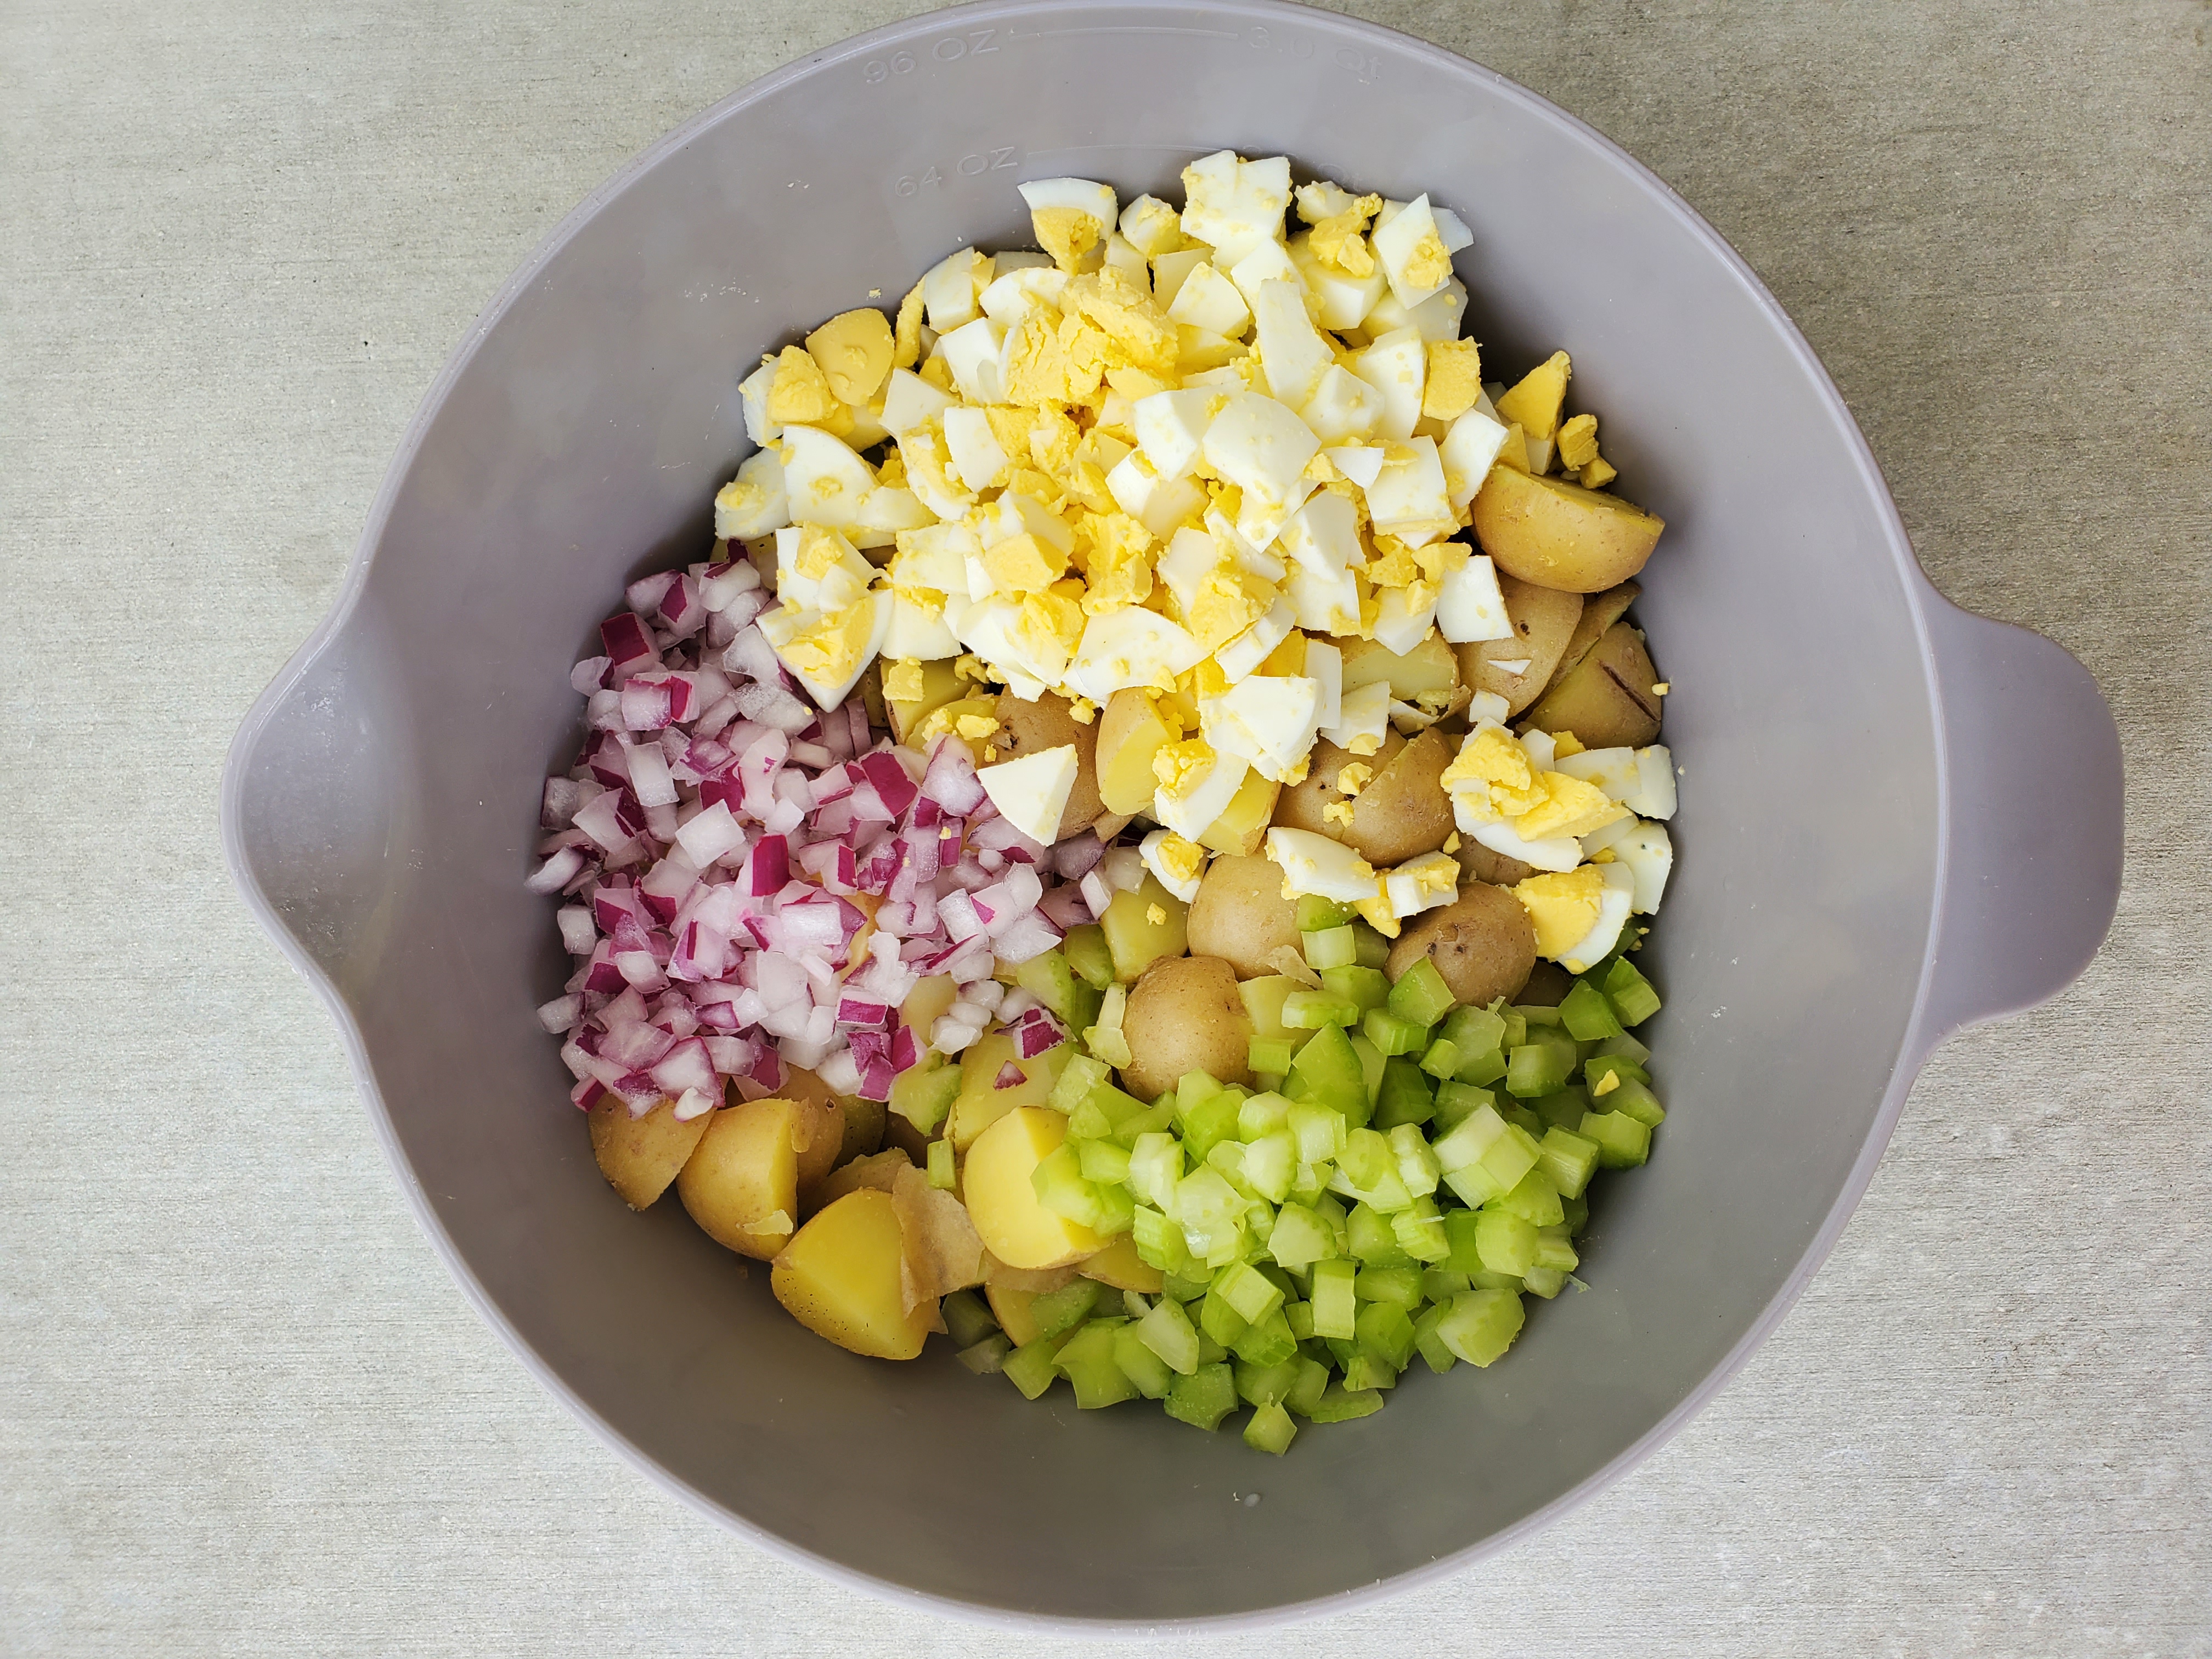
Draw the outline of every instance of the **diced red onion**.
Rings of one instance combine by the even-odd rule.
[[[1003,1065],[994,1081],[994,1090],[1005,1090],[1020,1086],[1027,1081],[1027,1075],[1016,1062],[1010,1060]]]
[[[564,1033],[574,1027],[581,1013],[582,1001],[580,995],[572,994],[554,999],[540,1006],[537,1012],[538,1019],[549,1033],[556,1034]]]
[[[527,890],[541,895],[556,892],[583,869],[586,860],[582,849],[568,846],[550,855],[540,866],[526,879],[525,885]]]
[[[596,943],[598,932],[592,908],[581,905],[563,906],[556,915],[564,950],[570,955],[588,957]]]
[[[974,815],[986,804],[987,799],[964,742],[948,736],[939,740],[931,752],[921,790],[948,815],[964,818]]]

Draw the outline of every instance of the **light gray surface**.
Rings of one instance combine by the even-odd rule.
[[[890,12],[753,11],[216,15],[189,29],[149,13],[6,14],[5,380],[6,866],[17,875],[1,957],[20,1006],[0,1036],[10,1137],[0,1371],[0,1638],[11,1650],[992,1651],[1006,1644],[830,1591],[687,1518],[590,1443],[477,1326],[405,1217],[368,1138],[326,1022],[229,900],[211,836],[215,765],[243,707],[321,611],[406,413],[476,308],[543,230],[628,153],[753,73]],[[1821,349],[1875,443],[1935,579],[1960,601],[2051,632],[2099,673],[2128,735],[2133,866],[2112,945],[2065,1004],[1957,1042],[1929,1070],[1844,1249],[1741,1382],[1650,1468],[1545,1538],[1440,1590],[1227,1652],[1482,1645],[1521,1650],[2202,1652],[2207,1620],[2204,1047],[2196,1025],[2204,744],[2207,320],[2202,282],[2208,88],[2203,8],[1709,12],[1663,19],[1601,7],[1500,17],[1380,11],[1526,81],[1629,145],[1731,236]]]

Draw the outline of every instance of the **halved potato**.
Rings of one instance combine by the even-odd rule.
[[[1658,679],[1643,639],[1631,623],[1618,621],[1610,627],[1577,665],[1559,678],[1527,713],[1528,723],[1548,732],[1571,732],[1586,748],[1640,747],[1655,742],[1661,729],[1661,698],[1651,690]]]
[[[684,1206],[708,1235],[728,1249],[759,1260],[772,1260],[793,1235],[798,1211],[798,1159],[793,1139],[803,1109],[793,1100],[769,1097],[716,1110],[675,1182]]]
[[[1507,467],[1492,467],[1472,505],[1473,525],[1481,546],[1502,571],[1537,585],[1584,593],[1598,592],[1636,575],[1649,558],[1664,526],[1663,521],[1626,501],[1555,477],[1534,476]]]
[[[842,1097],[836,1096],[817,1075],[803,1068],[787,1065],[779,1096],[793,1103],[796,1108],[792,1141],[797,1158],[797,1182],[802,1194],[812,1189],[841,1161],[845,1140],[847,1115]]]
[[[901,1279],[902,1233],[890,1194],[864,1188],[844,1194],[809,1221],[775,1257],[769,1279],[774,1295],[800,1323],[833,1343],[864,1356],[908,1360],[921,1352],[933,1322],[937,1304],[927,1300],[908,1310],[904,1306]]]
[[[1241,980],[1275,974],[1271,957],[1279,947],[1300,948],[1294,901],[1283,897],[1281,869],[1265,857],[1224,854],[1209,861],[1188,916],[1188,941],[1194,956],[1219,957],[1230,963]]]
[[[625,1102],[609,1092],[588,1113],[589,1134],[599,1169],[632,1210],[641,1211],[653,1203],[676,1178],[706,1131],[712,1115],[706,1112],[687,1121],[674,1118],[674,1102],[664,1098],[642,1117],[633,1117]]]
[[[1066,1139],[1066,1116],[1043,1106],[1025,1106],[1009,1112],[988,1126],[969,1150],[963,1170],[963,1185],[969,1215],[986,1249],[999,1261],[1016,1268],[1043,1269],[1079,1261],[1104,1248],[1108,1241],[1091,1230],[1048,1209],[1036,1196],[1032,1177],[1038,1166]]]
[[[1486,1005],[1498,997],[1516,998],[1536,962],[1534,931],[1525,908],[1511,892],[1477,882],[1466,886],[1454,904],[1412,918],[1389,955],[1385,972],[1395,981],[1424,957],[1430,958],[1456,1000],[1463,1004]]]
[[[1121,1072],[1128,1091],[1149,1101],[1175,1088],[1184,1073],[1199,1070],[1223,1084],[1247,1085],[1250,1080],[1249,1047],[1254,1027],[1238,991],[1236,970],[1228,962],[1214,957],[1191,956],[1157,961],[1131,990],[1121,1026],[1133,1058]]]

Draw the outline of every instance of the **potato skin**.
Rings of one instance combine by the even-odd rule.
[[[1134,1059],[1121,1073],[1127,1088],[1148,1101],[1174,1088],[1187,1072],[1201,1071],[1224,1084],[1249,1085],[1249,1046],[1252,1024],[1237,990],[1236,971],[1229,962],[1215,957],[1194,956],[1158,961],[1147,969],[1131,992],[1122,1025]]]
[[[1346,843],[1376,866],[1383,867],[1440,848],[1454,831],[1453,814],[1440,776],[1453,757],[1455,744],[1431,727],[1409,740],[1392,729],[1374,756],[1360,757],[1322,740],[1311,750],[1307,777],[1299,784],[1285,787],[1276,801],[1275,824],[1309,830]],[[1369,768],[1375,775],[1352,802],[1352,821],[1348,827],[1327,817],[1325,809],[1347,799],[1334,785],[1342,768],[1354,763]]]
[[[1220,855],[1209,863],[1187,917],[1188,946],[1195,956],[1222,958],[1231,964],[1239,979],[1258,978],[1277,972],[1269,961],[1270,954],[1285,945],[1295,951],[1301,945],[1293,900],[1283,898],[1280,868],[1262,856]]]
[[[1534,866],[1490,849],[1470,836],[1464,836],[1455,854],[1462,872],[1462,885],[1474,881],[1508,888],[1537,872]]]
[[[766,1098],[718,1109],[676,1180],[678,1199],[703,1231],[726,1248],[763,1261],[773,1260],[793,1234],[799,1210],[797,1167],[793,1133],[804,1107],[790,1099]]]
[[[1074,720],[1069,701],[1054,693],[1045,692],[1034,701],[1025,701],[1009,692],[1000,695],[994,712],[1001,729],[988,740],[1001,762],[1071,744],[1077,749],[1078,771],[1060,817],[1058,836],[1063,839],[1091,824],[1104,813],[1097,783],[1097,754],[1098,731],[1096,717],[1090,725]]]
[[[1528,723],[1548,732],[1571,732],[1587,748],[1641,747],[1656,740],[1661,728],[1661,700],[1650,690],[1658,678],[1641,635],[1628,622],[1615,622],[1577,665],[1555,683],[1528,713]]]
[[[1585,605],[1582,596],[1524,582],[1500,570],[1498,580],[1514,633],[1501,640],[1463,643],[1455,647],[1461,678],[1478,690],[1486,690],[1506,699],[1509,718],[1534,702],[1553,678],[1564,653],[1577,628]],[[1522,674],[1513,675],[1488,665],[1493,662],[1524,659],[1529,665]]]
[[[642,1117],[633,1117],[627,1104],[619,1097],[609,1092],[592,1107],[587,1117],[595,1159],[604,1176],[632,1209],[641,1211],[651,1206],[676,1178],[708,1127],[710,1113],[684,1122],[674,1118],[674,1102],[664,1098]]]
[[[1607,589],[1638,574],[1664,529],[1663,521],[1621,499],[1554,477],[1540,477],[1507,467],[1492,467],[1472,504],[1473,526],[1479,541],[1500,570],[1537,585],[1588,594]]]
[[[1452,905],[1420,915],[1410,922],[1389,953],[1385,970],[1394,981],[1425,956],[1430,958],[1459,1002],[1484,1006],[1501,996],[1512,1000],[1521,993],[1536,962],[1534,929],[1522,902],[1507,890],[1482,883],[1470,883]]]

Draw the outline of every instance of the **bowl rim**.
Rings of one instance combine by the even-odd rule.
[[[374,1134],[422,1231],[470,1304],[538,1383],[639,1474],[693,1511],[788,1563],[899,1607],[1010,1632],[1135,1639],[1162,1634],[1258,1631],[1366,1607],[1443,1579],[1540,1533],[1639,1467],[1725,1389],[1788,1313],[1828,1257],[1872,1180],[1935,1033],[1928,1028],[1955,809],[1928,601],[1940,599],[1920,567],[1878,463],[1835,382],[1791,318],[1735,249],[1663,179],[1597,129],[1497,70],[1412,33],[1291,0],[1209,0],[1206,11],[1249,23],[1290,23],[1423,57],[1454,73],[1482,77],[1498,94],[1596,151],[1649,191],[1759,308],[1834,422],[1878,519],[1887,551],[1898,569],[1929,699],[1936,782],[1934,908],[1896,1065],[1859,1153],[1800,1261],[1726,1354],[1686,1396],[1613,1458],[1552,1499],[1480,1540],[1367,1585],[1271,1607],[1153,1621],[1040,1613],[924,1590],[870,1573],[799,1545],[719,1503],[637,1446],[580,1397],[522,1334],[485,1288],[437,1216],[404,1151],[374,1078],[363,1035],[341,988],[289,927],[251,869],[241,830],[249,757],[274,715],[357,611],[397,499],[447,398],[492,331],[553,258],[637,179],[732,115],[834,66],[964,24],[1034,16],[1042,10],[1188,11],[1175,0],[974,0],[899,20],[816,49],[732,91],[628,159],[541,238],[474,319],[417,404],[375,494],[337,594],[320,622],[250,707],[226,755],[218,799],[224,857],[242,900],[284,957],[317,993],[333,1018]]]

